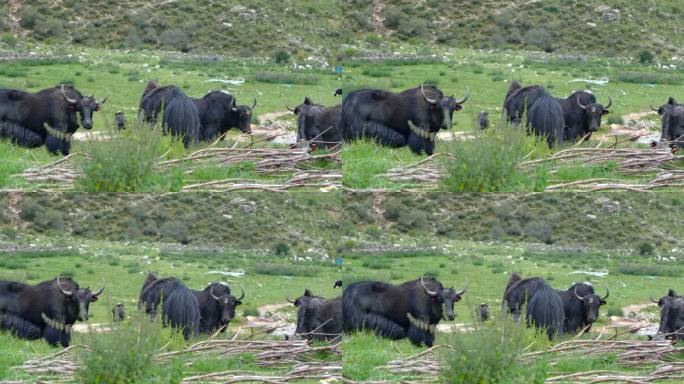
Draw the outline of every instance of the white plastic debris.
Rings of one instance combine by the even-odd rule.
[[[609,270],[597,271],[588,271],[578,270],[570,273],[571,275],[576,274],[581,274],[598,277],[605,277],[609,274]]]
[[[212,274],[216,274],[224,276],[237,277],[241,277],[245,275],[245,271],[241,269],[234,271],[217,271],[215,270],[206,272],[205,274],[207,275]]]
[[[240,77],[236,79],[218,79],[216,78],[207,80],[208,83],[216,82],[224,84],[237,85],[237,86],[241,85],[245,83],[245,79],[241,77]]]

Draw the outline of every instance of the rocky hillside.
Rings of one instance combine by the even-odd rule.
[[[0,7],[0,29],[2,45],[16,45],[18,37],[41,41],[113,48],[160,48],[173,50],[220,53],[244,56],[273,53],[279,50],[301,57],[314,55],[331,58],[348,55],[358,48],[392,51],[408,46],[491,48],[523,48],[539,50],[636,56],[648,52],[669,59],[684,47],[684,3],[680,0],[604,0],[600,1],[566,0],[302,0],[271,1],[267,0],[52,0],[7,0]]]

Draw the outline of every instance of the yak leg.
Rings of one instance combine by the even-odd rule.
[[[6,138],[10,139],[12,143],[25,147],[34,148],[44,145],[44,140],[42,136],[22,126],[11,121],[2,121],[0,124],[0,138]]]
[[[0,330],[5,330],[10,332],[17,337],[30,340],[39,339],[41,336],[41,332],[40,328],[31,322],[28,321],[19,316],[9,313],[0,314]]]
[[[418,346],[424,344],[428,347],[432,347],[434,343],[434,334],[425,330],[419,329],[412,324],[411,323],[408,329],[407,336],[411,342]]]
[[[45,326],[43,330],[43,337],[50,345],[55,346],[60,345],[65,348],[69,346],[71,334],[67,332],[58,330],[49,326]]]
[[[417,154],[422,154],[424,151],[429,157],[434,153],[435,142],[431,140],[418,136],[411,132],[408,138],[408,146],[413,152]]]
[[[55,137],[48,133],[46,137],[45,144],[46,147],[51,154],[56,154],[59,152],[65,156],[69,154],[71,145],[70,141]]]

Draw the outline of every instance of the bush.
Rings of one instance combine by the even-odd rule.
[[[91,141],[86,144],[86,151],[91,159],[80,162],[83,172],[83,176],[77,180],[77,187],[83,191],[92,192],[130,192],[143,190],[154,176],[153,166],[161,154],[162,142],[159,132],[142,126],[136,126],[124,131],[112,132],[114,139],[105,141]]]
[[[607,124],[611,125],[612,124],[616,124],[623,125],[624,123],[624,118],[623,120],[622,116],[614,115],[610,115],[607,120]]]
[[[540,28],[538,29],[532,29],[526,32],[523,38],[527,45],[535,47],[547,52],[553,51],[552,45],[553,39],[552,33],[544,28]]]
[[[617,76],[617,80],[622,82],[640,84],[653,84],[676,85],[682,84],[682,79],[679,75],[662,73],[644,72],[620,72]]]
[[[38,19],[34,27],[34,32],[35,36],[39,39],[46,39],[52,37],[60,37],[64,35],[64,25],[62,20],[52,17],[45,19]]]
[[[274,59],[275,63],[280,64],[285,64],[289,63],[291,59],[291,55],[287,52],[283,50],[278,50],[274,55]]]
[[[111,332],[103,333],[93,332],[83,339],[87,344],[88,349],[79,354],[79,358],[82,364],[76,373],[77,382],[88,384],[123,384],[144,382],[149,383],[180,383],[182,376],[182,365],[177,359],[167,363],[153,360],[154,356],[171,341],[177,341],[179,336],[161,328],[161,324],[142,318],[138,318],[129,323],[113,325]]]
[[[288,256],[290,253],[290,246],[286,243],[282,242],[278,242],[275,246],[274,248],[274,252],[276,256]]]
[[[442,383],[475,384],[516,383],[543,383],[546,376],[546,362],[541,358],[537,359],[533,364],[521,362],[519,356],[523,353],[527,343],[524,326],[516,323],[509,319],[498,321],[503,324],[479,328],[472,332],[455,333],[450,337],[449,344],[452,348],[450,352],[446,352],[442,357],[443,361],[441,375]]]
[[[640,256],[652,256],[655,252],[655,248],[651,243],[645,242],[643,242],[638,245],[637,250]]]
[[[20,20],[21,18],[20,24],[23,28],[32,29],[36,25],[37,21],[41,18],[40,14],[36,8],[31,6],[24,6],[19,14]]]
[[[543,167],[536,168],[533,174],[526,174],[517,167],[529,153],[540,157],[549,151],[545,141],[525,134],[522,128],[500,127],[494,127],[484,132],[475,132],[475,139],[470,141],[464,140],[455,140],[447,144],[447,150],[454,158],[443,163],[446,168],[447,177],[441,180],[445,189],[455,192],[509,192],[521,190],[529,190],[540,191],[544,189],[546,182],[546,173]]]
[[[159,229],[159,235],[165,238],[174,240],[182,244],[188,244],[191,242],[190,231],[189,225],[182,221],[165,221]]]
[[[173,49],[185,52],[189,51],[189,38],[187,32],[181,29],[175,28],[164,31],[160,36],[159,40],[163,47],[169,49]]]
[[[289,73],[275,72],[256,72],[254,76],[253,80],[257,82],[280,84],[291,84],[312,85],[316,85],[319,81],[318,77],[313,74],[295,73],[287,72]]]
[[[682,271],[681,267],[675,265],[659,264],[649,264],[627,263],[618,264],[617,272],[624,274],[642,276],[655,276],[678,277],[682,275]]]
[[[281,276],[303,276],[310,277],[317,276],[319,271],[318,268],[308,265],[287,264],[265,263],[260,263],[253,268],[253,273],[266,275]]]
[[[646,50],[643,50],[638,53],[637,57],[638,61],[642,64],[651,64],[653,63],[655,59],[655,55],[650,51]]]
[[[19,40],[13,35],[9,34],[4,34],[0,39],[1,42],[9,47],[13,48],[17,45]]]

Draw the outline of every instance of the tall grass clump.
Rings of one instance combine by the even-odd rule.
[[[159,182],[159,176],[153,168],[162,154],[177,152],[182,145],[178,139],[169,137],[162,137],[158,130],[140,126],[134,126],[127,130],[112,132],[113,140],[89,141],[86,145],[85,151],[88,156],[81,162],[83,175],[77,182],[78,189],[89,192],[133,192],[154,189],[151,184]]]
[[[76,372],[77,382],[91,384],[166,383],[180,383],[182,376],[182,365],[177,361],[163,363],[152,360],[156,354],[167,345],[180,345],[182,337],[168,329],[163,329],[159,321],[151,321],[141,316],[123,324],[114,324],[110,333],[103,333],[91,332],[85,340],[87,349],[80,353],[81,368]]]
[[[442,383],[475,384],[514,383],[524,384],[533,383],[544,383],[546,375],[546,365],[543,359],[539,359],[532,363],[526,363],[519,360],[531,338],[543,344],[543,337],[508,318],[497,319],[496,324],[489,324],[477,328],[472,332],[456,333],[450,336],[448,343],[452,349],[442,355],[442,368],[440,374]]]
[[[550,152],[544,141],[532,136],[527,136],[523,128],[516,128],[504,126],[500,126],[483,131],[474,132],[475,138],[471,140],[455,140],[446,144],[446,150],[452,158],[444,162],[447,177],[442,182],[444,189],[455,192],[506,192],[526,190],[542,191],[546,184],[546,173],[544,167],[537,167],[533,172],[527,172],[520,169],[518,165],[529,158],[541,157]]]

